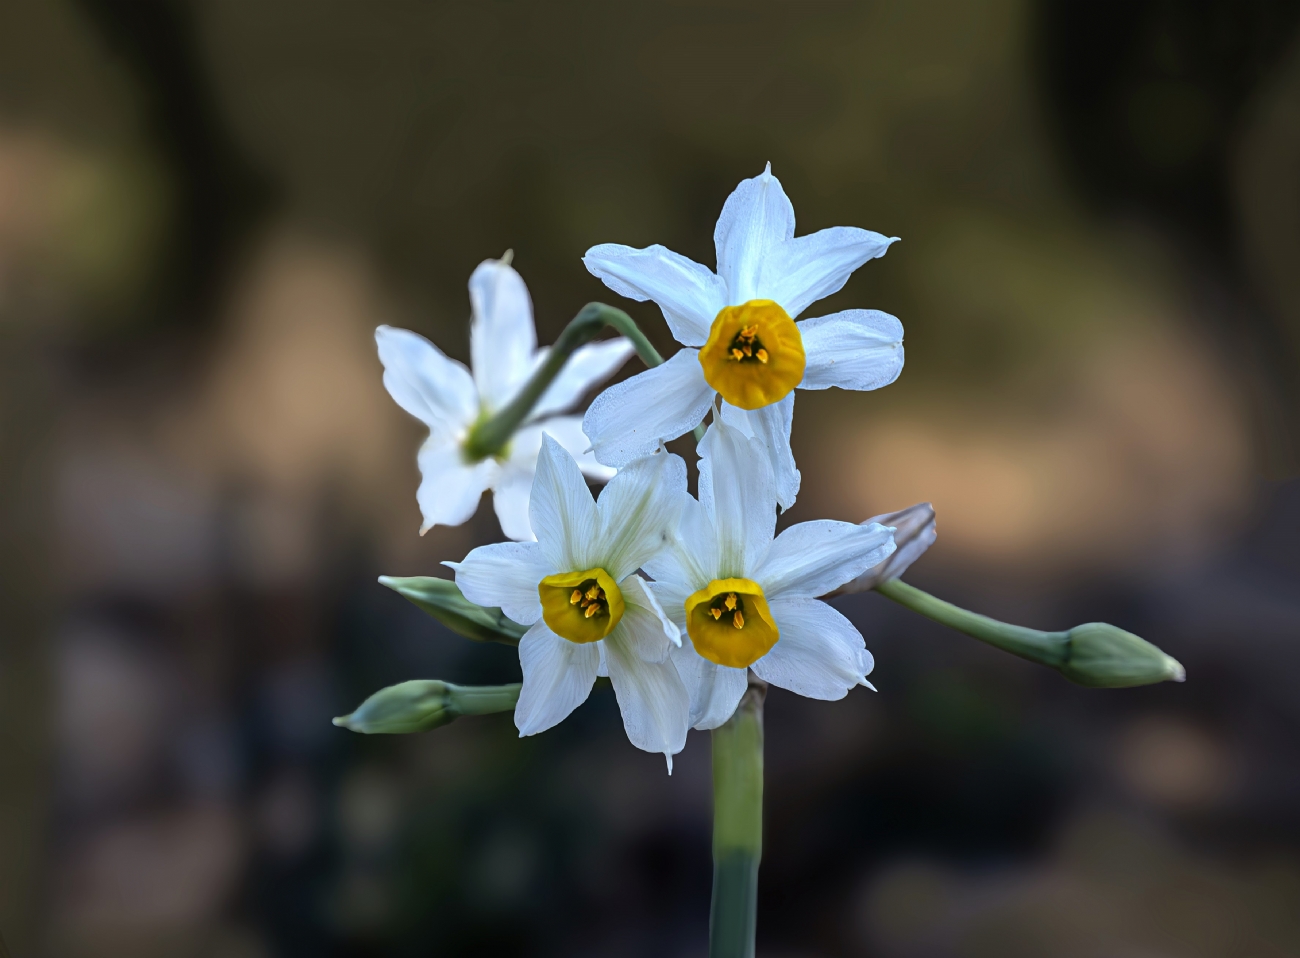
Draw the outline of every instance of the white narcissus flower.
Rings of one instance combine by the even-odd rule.
[[[522,277],[504,261],[484,260],[470,278],[472,372],[421,336],[406,330],[380,325],[375,333],[386,388],[398,405],[429,427],[430,433],[418,454],[422,480],[416,496],[423,516],[422,534],[435,525],[459,525],[473,516],[483,492],[492,489],[495,510],[505,535],[516,540],[533,539],[528,518],[529,494],[544,431],[577,456],[582,471],[598,480],[608,480],[615,472],[592,457],[578,416],[557,416],[622,365],[635,349],[624,337],[578,348],[538,402],[527,420],[500,454],[475,461],[464,455],[464,443],[472,428],[507,405],[546,357],[547,349],[538,350],[531,301]]]
[[[887,558],[895,549],[891,528],[874,523],[865,525],[826,520],[797,523],[774,537],[776,498],[767,453],[760,443],[724,422],[712,424],[700,445],[699,500],[688,498],[672,544],[644,566],[658,601],[690,639],[672,654],[691,696],[690,724],[699,729],[717,728],[732,715],[746,689],[748,668],[767,682],[811,698],[830,700],[843,698],[852,687],[866,682],[874,661],[857,629],[835,609],[818,599]]]
[[[530,512],[537,542],[495,544],[473,549],[462,563],[445,563],[456,571],[456,584],[471,603],[500,608],[510,619],[531,626],[518,643],[524,682],[514,716],[521,735],[531,735],[555,726],[586,700],[598,675],[607,674],[613,685],[629,739],[636,747],[666,755],[670,773],[673,755],[685,746],[689,697],[669,654],[681,642],[679,631],[635,571],[663,549],[688,497],[684,461],[664,451],[629,463],[609,483],[594,502],[573,457],[547,436],[537,463]]]
[[[638,249],[611,243],[589,248],[583,264],[613,290],[636,301],[655,300],[682,349],[665,363],[605,390],[592,403],[582,423],[599,461],[613,467],[654,450],[656,444],[684,434],[702,421],[717,395],[722,395],[722,419],[765,442],[773,464],[777,502],[787,510],[795,501],[801,479],[789,447],[795,388],[872,390],[894,382],[903,367],[902,326],[894,316],[875,310],[850,310],[794,322],[811,304],[841,289],[852,272],[869,260],[882,256],[896,239],[858,228],[838,227],[795,238],[794,210],[769,164],[762,175],[742,182],[726,201],[715,228],[717,273],[659,245]]]

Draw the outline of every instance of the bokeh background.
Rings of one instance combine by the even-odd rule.
[[[588,299],[616,300],[578,262],[591,243],[661,243],[712,264],[712,224],[729,190],[770,161],[794,201],[802,231],[853,224],[904,238],[824,306],[886,308],[904,321],[909,361],[899,382],[874,394],[801,393],[794,432],[804,491],[789,519],[866,517],[929,499],[939,511],[939,541],[908,579],[976,610],[1047,629],[1104,618],[1152,639],[1187,665],[1186,685],[1094,692],[933,625],[873,594],[837,599],[876,652],[878,691],[820,704],[774,690],[768,699],[767,832],[758,947],[762,956],[1209,958],[1300,955],[1300,190],[1300,4],[1267,0],[874,0],[863,2],[552,3],[300,0],[0,0],[0,929],[16,958],[271,958],[428,955],[703,956],[710,876],[709,741],[695,732],[673,773],[626,743],[607,687],[557,730],[520,742],[507,715],[465,721],[424,736],[357,737],[328,723],[382,685],[412,677],[511,682],[519,669],[512,650],[460,640],[374,582],[378,574],[446,574],[439,564],[499,535],[488,502],[468,526],[417,536],[417,426],[384,394],[371,334],[379,322],[413,327],[465,360],[470,270],[509,247],[534,296],[543,343]],[[665,351],[672,342],[653,306],[622,302]]]

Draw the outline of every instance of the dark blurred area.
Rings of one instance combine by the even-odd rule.
[[[384,394],[371,331],[383,322],[415,328],[467,360],[468,274],[509,247],[533,294],[544,343],[590,298],[617,302],[579,263],[594,242],[661,243],[711,265],[713,222],[729,190],[771,160],[807,231],[856,224],[904,239],[816,312],[865,305],[897,313],[907,330],[908,364],[899,382],[874,394],[800,393],[794,439],[805,487],[788,520],[857,519],[931,499],[939,512],[939,540],[908,580],[981,612],[1048,629],[1103,618],[1151,639],[1185,663],[1186,685],[1094,692],[933,625],[872,594],[836,600],[876,653],[875,693],[822,704],[775,691],[768,697],[767,826],[758,947],[764,957],[1300,956],[1300,337],[1300,4],[1257,0],[1089,2],[1050,0],[597,4],[111,0],[1,1],[0,18],[0,930],[16,958],[269,958],[444,955],[703,956],[710,882],[709,739],[695,732],[673,773],[626,742],[608,687],[556,730],[520,741],[507,715],[464,721],[421,737],[356,737],[329,724],[381,686],[416,676],[471,683],[515,680],[515,653],[458,639],[374,581],[379,574],[428,574],[499,534],[487,503],[469,525],[418,536],[415,453],[422,431]],[[674,347],[654,306],[624,303],[663,351]]]

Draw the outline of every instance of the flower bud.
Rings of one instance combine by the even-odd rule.
[[[397,577],[381,576],[378,581],[398,593],[460,635],[481,642],[499,642],[515,646],[528,629],[505,616],[499,608],[489,608],[477,605],[466,599],[453,581],[434,577]]]
[[[870,591],[882,583],[897,579],[932,545],[937,536],[935,512],[931,504],[927,502],[918,504],[900,511],[874,517],[861,524],[879,523],[895,529],[894,536],[896,550],[883,561],[839,588],[832,595]]]
[[[1058,668],[1069,679],[1084,686],[1114,688],[1146,685],[1164,681],[1184,682],[1185,670],[1179,662],[1142,638],[1110,624],[1097,622],[1076,626],[1067,633],[1067,660]]]
[[[388,687],[370,696],[351,714],[333,719],[333,724],[362,734],[398,734],[427,731],[450,723],[461,715],[480,714],[513,710],[522,685],[466,687],[435,680],[412,680]]]

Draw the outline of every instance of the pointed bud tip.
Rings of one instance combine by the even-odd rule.
[[[1116,688],[1148,685],[1166,681],[1185,682],[1185,671],[1180,663],[1154,645],[1138,636],[1106,623],[1088,623],[1069,630],[1069,660],[1059,668],[1070,679],[1086,686]]]

